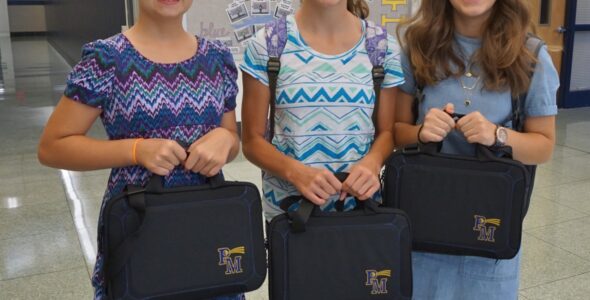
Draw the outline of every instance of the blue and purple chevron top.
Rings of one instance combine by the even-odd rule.
[[[132,138],[160,138],[176,140],[183,146],[188,146],[207,133],[220,125],[223,114],[235,109],[237,91],[237,69],[229,50],[221,43],[197,37],[199,46],[194,56],[180,63],[164,64],[153,62],[141,55],[124,35],[119,34],[110,38],[89,43],[83,47],[82,59],[74,68],[68,78],[65,96],[81,103],[102,109],[101,118],[109,138],[113,140]],[[108,199],[120,193],[126,185],[131,184],[145,186],[151,173],[140,165],[112,169],[110,175],[101,213]],[[92,280],[95,288],[95,299],[104,299],[103,253],[102,248],[103,225],[99,221],[98,232],[98,255]],[[165,180],[165,187],[202,184],[205,180],[201,175],[185,171],[180,165]]]
[[[173,64],[162,64],[151,61],[140,54],[122,33],[107,39],[95,41],[84,46],[82,60],[73,70],[68,79],[65,96],[85,104],[103,109],[101,118],[109,138],[113,140],[139,137],[172,139],[185,146],[190,145],[202,136],[220,125],[223,113],[234,110],[236,105],[237,83],[237,70],[229,50],[220,43],[198,38],[198,50],[194,56],[182,62]],[[148,171],[141,167],[113,168],[109,181],[107,197],[120,192],[126,184],[145,184],[149,176]],[[166,186],[189,185],[201,183],[204,179],[199,175],[183,171],[180,166],[166,180]]]

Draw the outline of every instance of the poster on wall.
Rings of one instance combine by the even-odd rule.
[[[208,0],[195,0],[193,5],[187,15],[187,25],[189,31],[206,38],[221,40],[229,47],[237,61],[241,60],[246,41],[254,36],[256,32],[262,28],[264,24],[280,17],[294,13],[300,5],[300,0]],[[371,9],[369,19],[387,28],[388,32],[394,34],[396,24],[412,12],[412,6],[416,6],[416,0],[365,0]]]

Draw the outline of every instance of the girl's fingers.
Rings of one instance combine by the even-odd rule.
[[[320,188],[324,189],[323,190],[331,195],[333,195],[337,193],[338,192],[332,185],[331,186],[327,180],[321,180],[319,183]]]
[[[311,189],[313,193],[319,197],[320,198],[324,200],[328,199],[331,196],[323,190],[323,189],[318,186],[313,186]]]

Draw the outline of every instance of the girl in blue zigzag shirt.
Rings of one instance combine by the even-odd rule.
[[[244,72],[244,93],[242,117],[243,125],[243,149],[247,158],[265,171],[263,176],[264,208],[267,221],[281,213],[280,201],[291,195],[302,195],[325,210],[333,210],[335,200],[346,200],[344,209],[351,209],[355,204],[348,195],[357,197],[361,200],[372,198],[380,188],[378,175],[384,161],[393,149],[394,104],[398,86],[404,82],[399,59],[399,48],[395,40],[389,35],[387,42],[388,46],[384,64],[386,74],[381,93],[377,129],[371,121],[375,97],[371,73],[372,65],[365,47],[366,24],[363,20],[368,14],[368,7],[364,0],[304,0],[295,15],[288,16],[286,20],[288,40],[280,59],[281,65],[276,96],[275,134],[271,143],[265,140],[266,122],[269,109],[270,94],[268,86],[267,63],[269,58],[264,28],[248,44],[241,68]],[[332,173],[346,171],[351,174],[343,184]]]

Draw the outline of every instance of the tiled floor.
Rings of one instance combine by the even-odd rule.
[[[96,251],[96,224],[100,202],[109,171],[72,172],[49,169],[38,164],[36,157],[36,149],[39,136],[45,123],[61,93],[69,68],[44,39],[9,40],[0,38],[0,53],[3,79],[0,83],[0,299],[91,299],[92,291],[89,279]],[[589,299],[590,290],[590,108],[560,111],[558,119],[558,144],[552,161],[539,168],[531,209],[525,223],[521,285],[521,299]],[[241,157],[224,168],[230,179],[253,181],[260,187],[260,171]],[[267,299],[266,286],[248,295],[248,299]],[[97,122],[91,131],[92,136],[105,137],[101,125]]]

